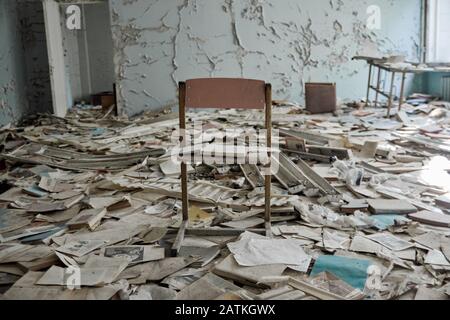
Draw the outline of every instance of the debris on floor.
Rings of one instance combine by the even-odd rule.
[[[280,152],[272,182],[272,237],[264,236],[264,179],[257,165],[210,165],[199,163],[188,168],[190,205],[189,224],[179,256],[171,257],[171,248],[181,223],[180,167],[169,157],[176,144],[171,138],[178,125],[177,115],[169,112],[145,114],[133,120],[104,114],[98,109],[73,109],[65,119],[41,114],[20,127],[5,126],[0,130],[2,167],[0,205],[0,299],[85,299],[160,300],[169,299],[270,300],[449,299],[450,289],[450,154],[449,105],[435,102],[427,104],[406,104],[394,119],[385,119],[384,109],[354,109],[358,104],[340,105],[334,114],[309,115],[292,103],[275,102],[272,126],[280,132]],[[203,147],[222,144],[211,138],[213,131],[236,127],[241,129],[262,127],[264,115],[256,111],[219,110],[215,112],[203,111],[188,114],[190,126],[201,120],[206,130],[201,132]]]

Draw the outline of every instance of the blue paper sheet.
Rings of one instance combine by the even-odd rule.
[[[380,230],[385,230],[389,228],[390,226],[394,226],[395,225],[395,221],[406,221],[404,222],[410,221],[409,219],[403,216],[397,215],[374,215],[370,217],[376,220],[376,227]]]
[[[315,263],[310,276],[314,276],[320,273],[324,272],[328,272],[333,274],[353,287],[359,289],[363,291],[365,286],[368,274],[367,271],[369,267],[372,263],[368,260],[354,259],[344,257],[334,256],[324,256],[319,257]]]

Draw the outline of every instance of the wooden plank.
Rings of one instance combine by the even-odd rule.
[[[204,79],[194,79],[186,81],[186,108],[216,108],[227,109],[231,108],[238,109],[264,109],[264,81],[244,79],[222,78],[208,78]]]
[[[182,147],[186,147],[186,137],[187,133],[185,132],[186,128],[186,119],[185,121],[186,114],[185,103],[186,89],[186,85],[184,82],[180,82],[179,87],[179,125],[181,137],[183,140],[181,141]],[[188,191],[188,187],[187,166],[185,162],[182,162],[181,167],[181,174],[182,208],[182,213],[183,221],[188,221],[189,199]]]

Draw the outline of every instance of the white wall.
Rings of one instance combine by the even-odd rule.
[[[429,0],[428,17],[428,34],[427,36],[428,42],[427,46],[428,50],[427,60],[430,62],[450,62],[450,0]]]
[[[6,0],[0,0],[0,125],[2,125],[19,120],[21,116],[29,111],[29,106],[26,97],[26,69],[24,52],[22,44],[18,5],[12,1]]]
[[[368,69],[364,63],[351,61],[353,55],[405,54],[411,60],[418,60],[420,47],[421,0],[199,0],[110,0],[119,101],[122,111],[132,115],[148,109],[156,110],[168,104],[177,102],[177,82],[196,77],[242,77],[262,79],[273,84],[275,99],[289,99],[303,103],[303,86],[306,81],[336,82],[339,98],[359,99],[365,96]],[[377,5],[381,10],[381,30],[371,30],[367,28],[367,10],[370,5]]]
[[[108,1],[102,3],[89,5],[85,7],[89,55],[91,70],[92,92],[96,93],[106,91],[112,91],[115,79],[113,57],[114,56]]]
[[[66,71],[70,85],[70,98],[71,102],[84,100],[89,103],[91,95],[97,93],[105,91],[112,91],[115,79],[113,57],[113,49],[109,9],[107,0],[103,3],[95,3],[85,4],[81,14],[82,22],[82,30],[69,30],[63,25],[63,43],[65,54]],[[61,5],[61,15],[65,18],[67,5]],[[82,4],[78,4],[79,8],[83,8]]]
[[[24,115],[40,112],[52,112],[52,105],[49,70],[45,34],[45,29],[42,5],[39,1],[11,0],[0,0],[0,125],[19,121]]]

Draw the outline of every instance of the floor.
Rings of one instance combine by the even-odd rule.
[[[414,106],[406,104],[388,120],[384,108],[362,108],[359,103],[342,104],[334,114],[310,115],[294,104],[278,101],[273,111],[274,140],[278,137],[280,153],[275,153],[272,187],[272,235],[268,237],[264,231],[264,194],[262,169],[256,165],[220,164],[210,162],[189,164],[189,226],[178,256],[173,256],[171,249],[182,221],[181,210],[180,166],[176,162],[178,113],[150,113],[131,119],[115,116],[98,108],[75,109],[64,119],[48,115],[35,116],[20,127],[3,127],[0,133],[2,144],[2,181],[0,199],[0,299],[83,299],[160,300],[164,299],[287,300],[316,299],[332,300],[353,299],[448,299],[450,267],[450,160],[449,102],[436,102]],[[256,138],[256,131],[264,122],[263,114],[256,111],[206,111],[188,113],[189,127],[196,125],[194,132],[204,145],[224,146],[214,134],[226,129],[246,129],[249,138]],[[245,144],[241,131],[227,131],[227,135]],[[245,150],[237,149],[237,155],[246,156]]]

